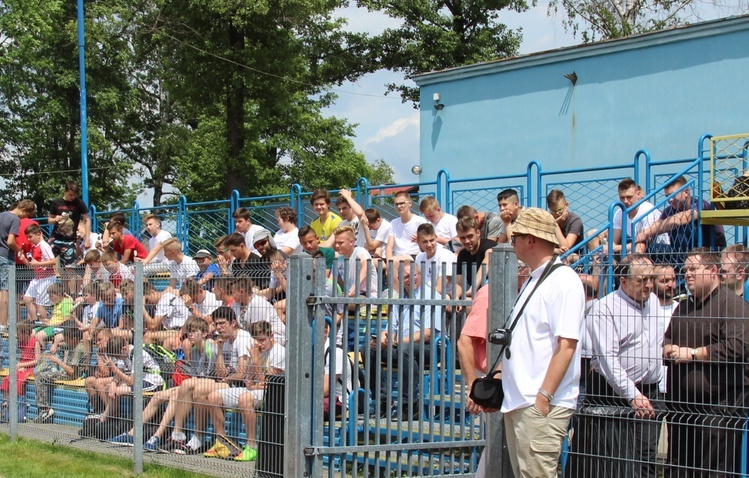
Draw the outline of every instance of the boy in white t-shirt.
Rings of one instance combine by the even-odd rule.
[[[18,254],[23,264],[32,269],[35,277],[31,280],[23,297],[27,312],[27,319],[33,321],[47,319],[46,307],[51,307],[52,303],[47,293],[47,287],[56,282],[55,267],[57,261],[49,244],[44,240],[40,226],[36,224],[30,224],[24,231],[31,246],[31,250],[28,255]]]
[[[276,245],[277,249],[287,255],[289,255],[301,249],[300,242],[298,236],[298,229],[296,225],[297,219],[297,215],[293,208],[285,206],[276,210],[275,214],[279,228],[273,238]]]
[[[452,251],[458,250],[461,246],[459,241],[456,227],[458,219],[455,215],[448,214],[441,210],[439,202],[433,196],[426,196],[421,202],[419,206],[420,212],[434,227],[437,242],[446,248]]]
[[[416,233],[418,226],[426,222],[425,218],[415,215],[411,210],[412,200],[408,193],[403,190],[395,194],[394,199],[395,209],[399,216],[391,222],[392,232],[388,240],[387,251],[387,259],[394,261],[394,267],[396,267],[400,261],[412,261],[420,251],[416,241]]]
[[[172,238],[172,234],[161,229],[162,224],[158,216],[154,214],[146,215],[144,220],[146,229],[150,236],[149,241],[149,253],[142,261],[144,265],[144,274],[151,275],[162,272],[168,272],[168,260],[164,253],[163,247],[166,241]]]
[[[432,224],[427,223],[419,226],[417,232],[418,244],[422,251],[416,258],[416,263],[421,269],[423,280],[427,286],[435,290],[441,294],[451,293],[451,287],[454,265],[457,261],[457,256],[438,243],[438,239]],[[456,292],[455,297],[460,296],[459,292]],[[444,278],[443,275],[443,263],[444,265]]]

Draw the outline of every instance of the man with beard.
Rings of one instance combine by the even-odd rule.
[[[684,277],[691,296],[683,301],[675,311],[664,339],[664,358],[669,361],[667,403],[671,411],[668,417],[669,428],[668,460],[664,475],[667,478],[723,476],[739,472],[743,428],[746,416],[747,391],[749,387],[749,368],[746,363],[749,353],[746,323],[749,318],[749,309],[738,295],[720,283],[720,255],[705,248],[697,248],[688,252],[684,266]]]
[[[498,244],[494,241],[482,238],[480,229],[475,218],[471,216],[465,216],[460,218],[456,227],[462,248],[457,257],[456,270],[457,271],[456,282],[459,287],[463,287],[463,276],[465,273],[465,291],[467,297],[472,297],[472,284],[480,285],[484,280],[487,274],[489,255],[487,252]]]
[[[749,265],[749,249],[742,244],[733,244],[728,246],[722,251],[721,256],[720,276],[722,284],[732,290],[747,302],[749,298],[745,292],[747,284],[746,278],[747,268]]]

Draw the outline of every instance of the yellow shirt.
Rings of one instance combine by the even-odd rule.
[[[312,222],[310,226],[315,232],[319,238],[319,242],[323,242],[331,236],[341,221],[341,217],[334,213],[330,212],[328,217],[324,224],[321,222],[319,217]]]

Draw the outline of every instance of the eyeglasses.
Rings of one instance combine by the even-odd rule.
[[[396,207],[401,207],[407,204],[409,202],[407,201],[403,201],[399,202],[396,202],[394,203]]]
[[[511,244],[514,245],[515,245],[517,238],[522,238],[527,237],[530,235],[528,234],[513,234],[511,237]]]

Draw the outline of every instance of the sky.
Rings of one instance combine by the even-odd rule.
[[[395,183],[414,182],[419,179],[411,173],[411,168],[419,163],[419,113],[410,103],[403,104],[398,95],[385,96],[385,84],[392,82],[400,83],[403,76],[385,70],[364,76],[355,83],[348,83],[335,89],[339,99],[327,110],[328,114],[345,119],[356,125],[354,141],[356,148],[364,153],[368,161],[373,162],[381,158],[394,168]],[[523,39],[520,49],[521,54],[549,50],[581,43],[569,33],[564,31],[561,17],[548,17],[546,1],[522,13],[504,12],[500,14],[500,21],[512,29],[522,28]],[[339,11],[339,15],[348,19],[348,30],[376,34],[389,27],[397,27],[397,21],[378,13],[370,13],[364,9],[350,7]]]

